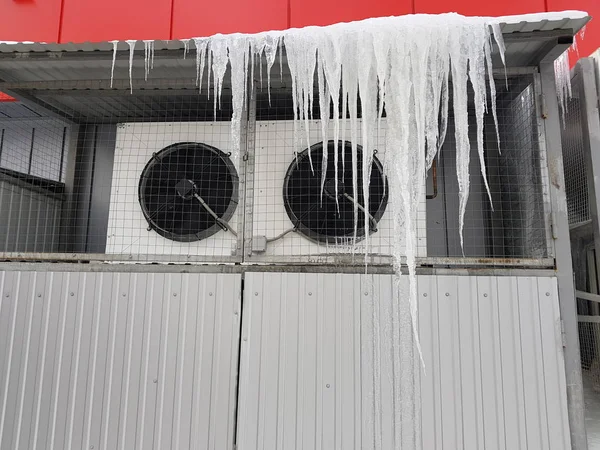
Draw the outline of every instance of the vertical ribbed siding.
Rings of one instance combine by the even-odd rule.
[[[4,181],[0,181],[0,252],[54,252],[58,251],[60,229],[58,220],[61,214],[62,202],[56,198]]]
[[[241,276],[217,274],[156,274],[0,272],[0,443],[1,449],[212,449],[232,448],[233,443],[236,378],[238,349]]]
[[[392,276],[324,274],[247,274],[242,333],[238,443],[240,450],[293,448],[302,449],[385,449],[404,448],[443,449],[570,449],[566,404],[566,391],[556,282],[554,278],[437,276],[419,276],[419,323],[425,370],[414,382],[421,399],[413,409],[422,415],[422,445],[410,444],[412,425],[402,413],[408,406],[400,390],[414,391],[410,375],[400,380],[402,362],[412,362],[410,346],[396,344],[409,340],[410,326],[402,317]],[[400,285],[400,295],[405,295],[407,278]]]

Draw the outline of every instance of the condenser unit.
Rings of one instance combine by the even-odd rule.
[[[285,257],[344,254],[365,251],[365,233],[369,233],[368,250],[370,254],[391,255],[394,231],[391,195],[386,174],[386,164],[390,149],[385,148],[386,120],[382,119],[376,142],[371,143],[374,156],[370,174],[369,205],[365,207],[362,190],[362,145],[360,119],[354,136],[351,132],[349,121],[341,121],[337,150],[338,154],[338,169],[336,177],[334,161],[335,152],[333,123],[329,126],[326,144],[323,139],[320,121],[310,121],[308,125],[308,143],[305,123],[299,123],[294,131],[294,122],[289,120],[257,122],[253,200],[253,252],[256,256]],[[423,188],[423,199],[418,210],[418,256],[426,256],[426,237],[425,188]],[[357,196],[354,192],[352,169],[352,146],[354,141],[356,148],[358,165],[357,178]],[[323,181],[322,176],[323,147],[327,148],[327,170]],[[364,214],[368,214],[368,231],[365,230]],[[358,220],[355,240],[355,213],[357,209]]]
[[[114,254],[153,255],[183,255],[221,257],[236,254],[237,215],[236,211],[239,198],[238,185],[238,168],[231,158],[230,122],[186,122],[180,123],[123,123],[118,126],[117,132],[109,216],[108,235],[106,252]]]

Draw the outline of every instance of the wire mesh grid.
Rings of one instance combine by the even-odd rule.
[[[26,91],[38,107],[35,120],[0,119],[1,136],[0,227],[0,251],[35,259],[34,252],[59,253],[85,259],[81,254],[94,254],[100,259],[181,262],[239,262],[245,260],[280,262],[314,262],[317,256],[362,254],[365,243],[364,217],[368,213],[369,252],[373,256],[390,256],[395,236],[392,205],[386,175],[390,150],[385,147],[387,120],[384,116],[377,138],[368,151],[376,150],[372,168],[369,206],[365,208],[359,169],[357,199],[352,188],[352,153],[362,159],[360,120],[354,136],[347,120],[341,121],[338,151],[340,173],[333,172],[333,125],[327,130],[328,142],[323,145],[316,98],[314,104],[314,120],[298,123],[295,136],[289,80],[282,78],[272,90],[270,104],[265,87],[256,89],[256,106],[250,105],[255,133],[245,142],[247,123],[242,123],[242,144],[254,153],[251,159],[234,160],[231,154],[231,99],[227,81],[215,116],[213,96],[198,92],[193,81],[165,77],[165,67],[160,80],[153,80],[153,89],[131,90],[124,79],[111,90],[101,89],[107,82],[54,82],[50,88]],[[475,111],[471,100],[469,126],[471,146],[471,192],[464,223],[464,256],[482,258],[543,258],[549,254],[546,238],[544,161],[538,142],[532,76],[511,77],[505,87],[498,83],[497,110],[502,154],[499,153],[492,113],[485,114],[484,148],[492,203],[490,203],[478,162]],[[453,120],[450,115],[447,138],[434,167],[428,175],[419,207],[417,256],[462,258],[458,220],[459,202]],[[326,176],[321,190],[321,167],[325,146],[328,159]],[[355,207],[358,211],[358,240],[353,246]],[[246,187],[244,179],[251,172],[253,182]],[[251,198],[251,208],[243,208],[244,199]],[[241,252],[245,241],[251,248]]]
[[[588,187],[585,160],[585,150],[582,131],[583,127],[581,112],[581,103],[579,98],[575,95],[566,101],[564,114],[562,122],[563,128],[561,136],[563,155],[563,159],[569,223],[571,226],[587,222],[591,219],[589,210]],[[579,78],[575,77],[572,81],[574,94],[577,94]]]
[[[579,323],[579,337],[582,368],[583,373],[592,384],[595,391],[600,393],[600,321],[596,321],[600,316],[593,316],[585,317],[580,316]]]

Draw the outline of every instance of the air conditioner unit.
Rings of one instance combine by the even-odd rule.
[[[236,254],[237,208],[239,196],[238,187],[238,168],[230,158],[231,144],[230,122],[186,122],[180,123],[124,123],[119,125],[117,130],[106,253],[113,254],[158,255],[183,255],[217,257],[230,256]]]
[[[349,121],[341,121],[338,151],[338,182],[337,193],[335,187],[334,166],[333,123],[328,127],[328,158],[326,178],[322,189],[321,184],[323,141],[320,121],[309,121],[308,134],[312,159],[312,168],[308,157],[309,149],[306,139],[305,123],[300,122],[295,136],[293,121],[282,121],[258,121],[256,129],[255,169],[253,204],[253,250],[255,257],[279,257],[283,261],[288,257],[292,258],[320,255],[332,255],[364,252],[365,243],[364,216],[365,209],[362,197],[362,173],[358,172],[358,234],[354,244],[354,193],[352,179],[352,139],[356,140],[360,170],[362,157],[360,123],[359,119],[356,136],[351,135]],[[377,141],[372,144],[375,154],[371,175],[369,210],[370,228],[368,243],[369,253],[380,255],[391,255],[394,236],[392,204],[389,200],[389,188],[385,174],[386,153],[393,150],[385,148],[386,119],[382,119]],[[426,256],[426,228],[425,187],[423,187],[423,198],[418,211],[418,256]]]

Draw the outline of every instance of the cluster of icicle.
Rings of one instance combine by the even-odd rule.
[[[310,120],[314,96],[318,94],[323,141],[333,140],[336,146],[340,135],[340,117],[336,114],[330,119],[330,107],[348,117],[351,125],[352,161],[341,161],[353,166],[353,198],[358,198],[358,165],[362,165],[364,205],[368,205],[370,171],[377,134],[384,107],[387,120],[386,145],[386,170],[389,181],[395,235],[399,237],[394,244],[395,267],[398,274],[403,256],[408,268],[413,329],[417,329],[417,291],[416,278],[417,208],[424,194],[425,177],[445,138],[449,108],[453,109],[455,128],[457,177],[459,186],[460,232],[462,244],[463,221],[469,194],[469,165],[471,149],[468,130],[468,92],[470,84],[474,97],[477,131],[477,145],[482,176],[486,181],[483,139],[484,114],[488,103],[486,96],[488,82],[493,116],[497,127],[494,80],[492,74],[492,40],[496,42],[503,58],[504,49],[498,21],[488,18],[444,14],[435,16],[418,15],[372,19],[357,22],[255,34],[216,35],[209,38],[194,38],[197,72],[197,85],[201,88],[205,67],[213,86],[215,111],[219,107],[224,76],[230,65],[233,102],[232,132],[233,158],[239,158],[240,151],[241,113],[246,100],[248,79],[252,76],[256,61],[266,60],[267,89],[269,89],[271,69],[279,52],[283,61],[283,46],[291,75],[295,122]],[[154,46],[145,40],[146,76],[152,65]],[[337,174],[338,152],[334,151],[335,161],[327,161],[327,147],[324,145],[322,185],[327,164],[333,164]],[[361,132],[362,160],[357,162],[357,139],[359,127]],[[128,41],[130,48],[130,68],[135,42]],[[184,41],[184,57],[189,51],[189,41]],[[369,216],[365,215],[364,229],[369,229]],[[331,120],[334,134],[328,134]],[[360,126],[358,117],[359,106],[361,114]],[[315,95],[315,75],[318,89]],[[358,218],[358,203],[354,210]]]

